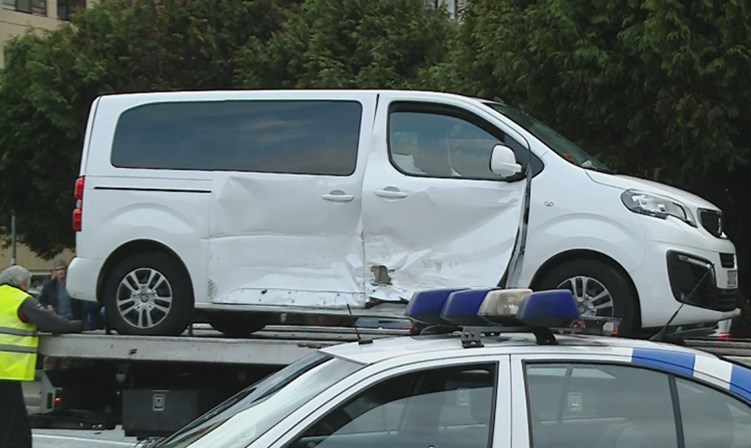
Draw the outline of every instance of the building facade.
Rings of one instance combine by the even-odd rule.
[[[52,30],[62,22],[70,20],[76,12],[86,7],[87,0],[2,0],[2,6],[0,10],[0,68],[4,67],[4,47],[6,42],[15,37],[23,34],[30,30]]]

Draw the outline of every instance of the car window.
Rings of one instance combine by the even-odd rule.
[[[494,174],[490,169],[490,159],[493,147],[498,144],[505,144],[513,150],[519,163],[525,164],[529,157],[529,152],[520,144],[500,131],[474,117],[465,117],[453,111],[444,112],[427,109],[425,105],[412,107],[402,104],[391,111],[389,119],[389,155],[393,165],[403,173],[416,176],[486,180],[500,180],[501,176]],[[534,165],[534,174],[542,167]]]
[[[620,365],[590,364],[526,364],[525,369],[531,428],[531,436],[535,448],[594,447],[615,447],[620,448],[646,446],[677,446],[677,434],[671,398],[669,375],[645,369]]]
[[[125,111],[119,118],[114,137],[111,160],[112,165],[123,168],[171,169],[178,170],[216,170],[348,176],[355,172],[362,106],[353,101],[208,101],[204,102],[177,102],[149,104]]]
[[[749,446],[751,442],[751,408],[735,398],[712,388],[683,379],[678,378],[676,388],[680,406],[685,443],[685,448],[701,448],[705,447],[722,448],[731,448]]]
[[[362,365],[341,359],[319,352],[316,352],[293,363],[238,393],[183,428],[159,444],[160,448],[210,447],[235,448],[245,447],[315,396],[360,369]]]
[[[378,383],[368,388],[334,409],[313,425],[287,447],[293,448],[402,447],[480,448],[489,446],[491,438],[491,424],[494,405],[496,369],[494,365],[480,365],[426,370],[399,376]]]

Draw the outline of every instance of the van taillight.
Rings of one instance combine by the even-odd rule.
[[[75,232],[81,231],[82,225],[82,209],[85,177],[81,175],[76,181],[74,191],[74,197],[76,201],[76,206],[73,211],[72,222],[72,227]]]

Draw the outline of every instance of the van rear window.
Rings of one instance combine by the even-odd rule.
[[[119,118],[114,137],[111,159],[112,166],[124,168],[242,171],[347,176],[355,172],[362,108],[359,102],[351,101],[217,101],[213,102],[177,102],[148,104],[125,111]]]

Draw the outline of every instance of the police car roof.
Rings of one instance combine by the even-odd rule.
[[[324,348],[322,352],[363,364],[372,364],[391,359],[418,355],[422,358],[449,358],[453,356],[464,356],[496,354],[552,353],[585,354],[608,354],[630,356],[634,349],[648,349],[690,354],[695,356],[718,359],[715,355],[685,347],[671,344],[615,337],[607,337],[583,335],[556,335],[557,345],[539,345],[532,333],[509,333],[498,336],[487,336],[482,339],[484,347],[463,348],[459,335],[452,334],[427,335],[377,339],[365,344],[355,342]]]

